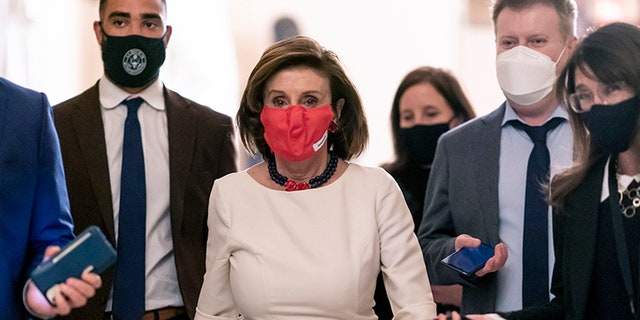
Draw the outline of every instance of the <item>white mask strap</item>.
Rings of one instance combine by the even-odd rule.
[[[563,49],[558,57],[554,63],[556,66],[557,64],[560,60],[565,52],[567,47],[565,46],[564,45]]]

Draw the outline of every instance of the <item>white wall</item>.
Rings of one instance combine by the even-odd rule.
[[[314,37],[322,44],[338,54],[361,93],[370,125],[370,145],[365,154],[355,161],[376,166],[393,158],[389,129],[389,113],[396,86],[409,70],[421,65],[432,65],[451,69],[459,78],[478,114],[484,114],[495,108],[504,99],[495,81],[493,32],[490,25],[472,25],[468,23],[467,5],[471,0],[395,0],[391,1],[329,0],[320,1],[300,0],[168,0],[168,21],[174,29],[161,76],[166,85],[186,96],[231,116],[235,115],[241,91],[248,75],[262,52],[273,40],[273,22],[286,14],[297,22],[301,33]],[[0,0],[0,75],[48,94],[52,105],[74,96],[95,83],[102,73],[100,53],[92,28],[93,21],[98,19],[98,0]],[[25,10],[3,10],[17,7]]]
[[[81,74],[85,67],[85,63],[80,45],[82,41],[80,29],[82,4],[87,1],[67,0],[50,1],[44,0],[30,0],[26,1],[12,0],[1,0],[7,7],[2,8],[4,13],[10,15],[6,18],[0,15],[1,24],[0,35],[0,52],[5,52],[0,57],[1,75],[17,83],[46,92],[51,101],[58,101],[64,97],[73,93],[81,82]]]
[[[17,10],[3,10],[4,14],[9,13],[10,19],[0,19],[0,59],[8,62],[8,67],[0,69],[0,74],[18,83],[46,93],[53,105],[79,93],[95,83],[102,74],[102,62],[99,47],[93,31],[93,22],[98,19],[98,0],[0,0],[0,9],[13,8],[17,6]],[[174,24],[173,35],[167,50],[167,59],[161,72],[161,77],[167,86],[190,98],[229,114],[235,113],[237,103],[238,79],[235,52],[231,35],[227,1],[188,0],[184,1],[169,1],[168,24]]]
[[[173,33],[167,51],[167,59],[161,73],[164,83],[184,96],[231,116],[235,115],[239,101],[238,96],[239,88],[237,58],[231,31],[231,26],[228,3],[234,1],[210,0],[184,0],[172,1],[168,0],[168,23],[172,25]]]
[[[367,152],[355,161],[371,165],[376,165],[393,159],[392,143],[390,136],[389,114],[396,87],[407,72],[420,65],[431,65],[451,69],[459,78],[478,114],[484,114],[497,107],[503,98],[494,75],[494,50],[493,32],[490,25],[477,27],[468,24],[466,0],[443,1],[439,0],[351,1],[338,0],[310,1],[288,0],[232,0],[230,4],[231,23],[239,59],[241,86],[242,89],[248,75],[264,49],[274,41],[273,26],[278,17],[289,16],[297,22],[301,33],[313,37],[327,48],[336,52],[346,67],[361,94],[366,110],[370,128],[370,144]]]

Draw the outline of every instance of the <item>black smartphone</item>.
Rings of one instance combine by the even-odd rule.
[[[487,260],[491,258],[494,254],[494,249],[490,246],[482,242],[478,247],[474,248],[470,247],[464,247],[441,260],[441,263],[450,268],[466,276],[471,276],[480,269],[483,268]]]

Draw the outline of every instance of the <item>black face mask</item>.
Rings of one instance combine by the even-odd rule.
[[[410,128],[401,128],[399,132],[399,141],[405,146],[411,161],[421,166],[426,166],[432,164],[438,139],[443,134],[449,130],[449,126],[448,122],[443,124],[427,125],[416,125]]]
[[[137,35],[132,35],[120,37],[110,36],[102,31],[104,38],[102,44],[102,56],[105,74],[116,84],[122,87],[133,88],[138,88],[147,85],[156,79],[159,74],[159,70],[165,59],[165,51],[164,36],[160,38],[149,38]]]
[[[580,114],[586,126],[590,133],[592,143],[595,147],[597,152],[605,154],[615,154],[625,151],[629,148],[636,133],[636,124],[640,111],[640,101],[636,95],[629,99],[613,105],[593,105],[589,112]]]

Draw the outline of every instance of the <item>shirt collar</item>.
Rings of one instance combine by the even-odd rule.
[[[522,122],[526,124],[517,114],[510,105],[507,100],[505,114],[502,121],[503,128],[508,121],[513,120],[517,120]],[[547,120],[558,117],[563,119],[568,120],[568,114],[564,107],[559,105]]]
[[[635,181],[640,182],[640,174],[632,175],[621,174],[617,174],[617,178],[618,186],[619,190],[623,190],[627,189],[630,184],[635,180]],[[611,161],[611,156],[610,156],[607,161],[605,168],[606,169],[603,177],[604,181],[603,188],[604,189],[608,189],[608,176],[609,170],[608,170],[610,159]],[[605,185],[607,187],[605,188],[604,187]]]
[[[143,98],[146,103],[154,109],[162,111],[165,109],[164,98],[163,85],[159,78],[154,81],[151,85],[140,92],[136,94],[131,94],[125,91],[116,85],[103,74],[99,82],[99,93],[100,91],[99,99],[102,107],[106,109],[112,109],[120,105],[122,101],[128,98],[139,97]]]

